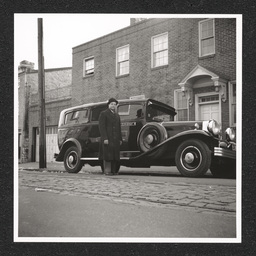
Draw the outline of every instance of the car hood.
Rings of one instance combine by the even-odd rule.
[[[168,134],[168,137],[174,136],[176,134],[183,131],[194,130],[204,130],[203,123],[202,121],[173,121],[171,122],[165,122],[161,123],[163,127],[165,127],[166,130]],[[196,123],[198,128],[195,127]]]

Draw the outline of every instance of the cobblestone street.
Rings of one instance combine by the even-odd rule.
[[[135,176],[129,179],[126,175],[110,176],[105,176],[99,173],[84,173],[74,174],[50,172],[46,171],[42,172],[27,170],[19,168],[19,184],[20,188],[32,188],[39,192],[49,192],[70,195],[77,195],[97,199],[103,199],[117,201],[121,203],[125,203],[139,205],[146,205],[154,207],[177,208],[191,211],[213,213],[223,215],[236,216],[236,190],[235,186],[226,185],[204,184],[198,184],[179,181],[172,182],[170,177],[160,180],[155,180],[153,176],[142,179]]]

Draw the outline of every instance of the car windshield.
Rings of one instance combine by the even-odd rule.
[[[169,121],[173,121],[174,119],[174,112],[168,109],[158,105],[153,104],[149,104],[147,110],[147,119],[150,121],[165,122]]]

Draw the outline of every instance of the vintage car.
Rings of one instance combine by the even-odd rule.
[[[221,140],[221,132],[220,125],[215,120],[201,121],[174,121],[174,117],[176,113],[173,107],[152,99],[130,99],[126,100],[119,100],[118,110],[121,120],[122,135],[123,141],[120,154],[120,165],[131,167],[172,166],[177,166],[178,170],[183,176],[194,177],[199,177],[204,175],[209,168],[214,177],[235,177],[236,171],[236,163],[235,134],[232,128],[228,128],[225,132],[226,136],[225,140]],[[86,104],[66,109],[60,113],[58,128],[58,145],[60,150],[59,154],[55,154],[56,161],[64,161],[64,165],[67,172],[74,173],[78,173],[85,164],[102,167],[102,163],[99,159],[99,148],[100,136],[98,122],[100,113],[107,108],[107,102]]]

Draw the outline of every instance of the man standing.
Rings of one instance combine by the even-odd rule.
[[[108,102],[108,109],[104,111],[100,114],[99,121],[99,129],[101,137],[99,160],[103,160],[104,172],[107,175],[112,175],[117,174],[120,166],[120,145],[122,144],[121,125],[120,118],[117,112],[117,106],[118,102],[115,98],[110,98]]]

